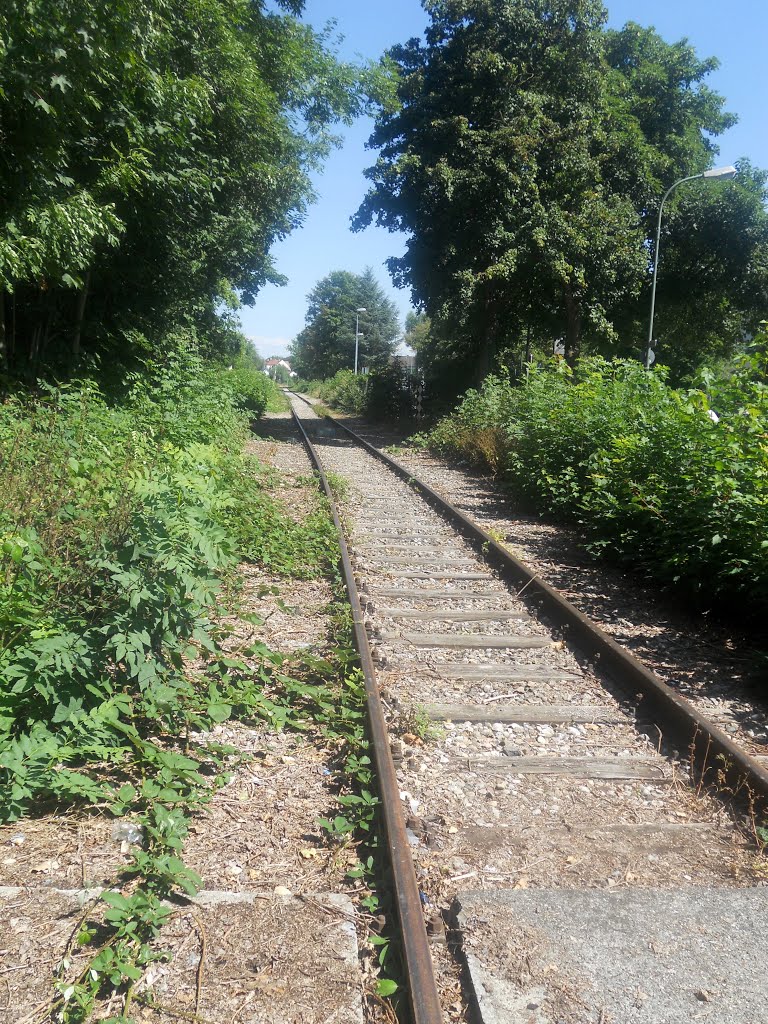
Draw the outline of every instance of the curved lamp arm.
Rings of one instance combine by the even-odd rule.
[[[698,179],[726,180],[735,177],[738,169],[730,165],[725,167],[711,169],[701,173],[681,178],[673,183],[665,193],[661,201],[658,214],[655,240],[650,318],[648,335],[644,361],[646,370],[650,365],[650,356],[653,339],[656,288],[659,256],[660,235],[664,203],[675,188],[683,183]]]

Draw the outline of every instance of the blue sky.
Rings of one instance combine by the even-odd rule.
[[[358,273],[370,265],[400,311],[402,321],[410,306],[408,293],[393,288],[383,261],[404,251],[404,237],[373,227],[354,235],[348,224],[367,190],[363,170],[375,161],[375,152],[364,149],[373,123],[363,117],[344,133],[344,147],[334,152],[313,183],[319,199],[310,209],[303,226],[273,250],[277,269],[290,280],[285,287],[266,286],[253,307],[241,310],[243,328],[262,356],[285,353],[288,343],[303,328],[307,294],[317,281],[333,270],[344,269]],[[746,156],[758,167],[768,168],[768,74],[765,67],[768,50],[768,3],[758,0],[607,0],[610,26],[619,27],[629,20],[655,26],[664,39],[671,42],[686,36],[701,57],[717,56],[722,66],[708,78],[708,84],[726,97],[727,109],[739,115],[739,124],[719,138],[721,165]],[[306,0],[305,18],[319,28],[335,18],[344,37],[339,53],[344,59],[376,59],[387,48],[422,32],[427,20],[419,0]]]

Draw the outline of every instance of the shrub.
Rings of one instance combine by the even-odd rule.
[[[463,403],[428,435],[427,444],[460,454],[497,470],[512,492],[546,513],[581,524],[591,550],[640,567],[662,581],[684,587],[705,605],[737,598],[748,601],[755,616],[768,607],[768,373],[766,358],[758,354],[743,359],[726,380],[704,375],[699,388],[684,392],[668,387],[663,370],[647,373],[638,362],[587,358],[572,371],[561,362],[532,370],[520,388],[490,377],[480,391],[469,392]],[[713,407],[720,413],[719,423],[710,418]]]
[[[501,467],[507,447],[507,428],[516,391],[509,382],[495,376],[488,376],[480,392],[473,389],[467,392],[462,402],[452,414],[439,421],[428,436],[430,445],[438,449],[459,454],[475,465],[488,466],[496,473]]]
[[[365,405],[366,379],[365,375],[355,375],[352,370],[340,370],[331,378],[320,383],[312,392],[329,406],[352,414],[359,415],[364,411]]]
[[[373,420],[383,420],[391,422],[400,422],[415,419],[415,388],[419,382],[418,378],[408,373],[396,362],[368,374],[364,411],[366,416]]]
[[[189,352],[177,351],[132,381],[126,401],[114,407],[89,380],[58,388],[46,387],[38,397],[15,398],[0,405],[0,803],[5,818],[17,817],[32,803],[43,798],[107,800],[109,771],[123,772],[138,748],[148,757],[145,736],[173,735],[218,713],[216,699],[197,692],[188,662],[216,651],[213,618],[222,579],[238,557],[259,560],[278,572],[312,572],[331,552],[331,540],[320,522],[295,525],[263,490],[261,467],[241,454],[248,424],[228,371],[209,367]]]
[[[264,373],[254,368],[237,366],[227,372],[225,379],[230,389],[234,400],[238,407],[246,411],[256,418],[262,415],[278,390],[274,382]]]

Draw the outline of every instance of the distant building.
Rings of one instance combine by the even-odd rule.
[[[264,373],[271,377],[276,378],[282,375],[279,372],[279,368],[283,368],[290,377],[297,377],[296,373],[292,371],[291,367],[288,361],[279,357],[272,357],[265,360],[264,365]]]
[[[394,355],[390,359],[391,363],[410,373],[415,372],[416,366],[416,354],[403,354],[399,353]]]

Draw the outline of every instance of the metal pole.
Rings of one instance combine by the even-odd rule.
[[[659,257],[660,237],[663,208],[666,200],[674,189],[682,183],[704,177],[703,172],[692,176],[685,177],[673,183],[662,198],[658,213],[654,255],[653,274],[650,319],[647,343],[644,355],[644,364],[647,370],[650,366],[650,356],[653,340],[653,334],[657,277]]]
[[[355,343],[354,373],[356,376],[358,373],[358,354],[359,332],[359,312],[356,312],[356,320]]]

